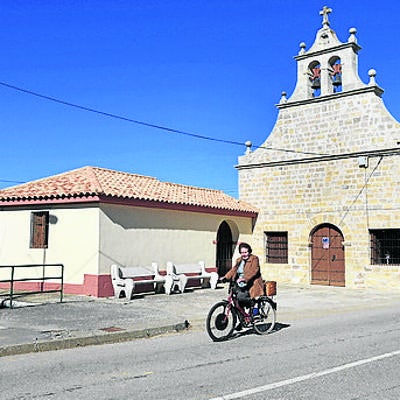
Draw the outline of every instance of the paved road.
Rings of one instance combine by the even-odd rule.
[[[368,308],[347,308],[319,315],[310,313],[300,318],[285,318],[286,323],[281,325],[280,330],[265,336],[259,336],[245,330],[228,342],[213,343],[202,329],[193,329],[180,334],[153,337],[149,339],[117,344],[12,356],[0,358],[0,389],[4,400],[50,399],[105,400],[120,398],[136,398],[146,400],[188,400],[268,399],[273,400],[338,400],[398,400],[400,396],[400,381],[398,377],[400,319],[399,304],[374,307],[372,302]]]
[[[82,296],[65,296],[65,303],[56,303],[54,297],[49,297],[46,304],[12,309],[0,308],[0,356],[37,351],[49,350],[123,341],[139,337],[146,337],[168,332],[185,331],[188,322],[191,330],[204,330],[204,323],[207,312],[212,304],[226,296],[226,286],[220,285],[217,290],[199,289],[169,296],[163,294],[139,296],[128,302],[123,299],[98,299]],[[280,285],[275,299],[278,303],[278,322],[290,324],[295,321],[316,316],[322,316],[328,313],[346,312],[386,306],[392,304],[400,304],[400,291],[383,291],[312,286],[304,288]],[[36,301],[44,299],[40,297]],[[33,298],[27,298],[28,302]]]

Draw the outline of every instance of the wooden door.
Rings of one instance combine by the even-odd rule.
[[[345,286],[345,258],[343,242],[344,240],[342,233],[334,226],[329,224],[325,224],[318,227],[317,228],[312,235],[312,258],[311,281],[312,284],[335,286]]]

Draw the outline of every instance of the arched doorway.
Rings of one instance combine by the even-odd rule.
[[[311,235],[312,249],[311,284],[327,285],[332,286],[345,286],[345,258],[343,242],[344,240],[342,233],[338,228],[330,224],[323,224],[315,228]]]
[[[219,276],[225,275],[225,274],[232,266],[232,260],[234,245],[232,238],[232,232],[227,222],[223,221],[220,225],[217,234],[217,248],[216,263]]]

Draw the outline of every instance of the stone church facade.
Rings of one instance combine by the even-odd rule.
[[[348,42],[341,42],[330,26],[329,15],[332,10],[326,7],[321,11],[322,27],[317,31],[315,42],[308,50],[302,42],[297,57],[297,84],[290,98],[284,92],[278,105],[278,116],[274,128],[262,146],[252,151],[251,142],[247,143],[247,153],[240,157],[237,167],[239,178],[239,197],[261,210],[254,227],[252,243],[254,253],[260,256],[264,277],[282,282],[304,285],[310,284],[353,287],[400,287],[400,197],[397,191],[400,181],[400,125],[386,109],[382,99],[383,90],[375,82],[375,70],[368,71],[369,83],[363,83],[358,74],[358,53],[361,48],[357,43],[356,30],[350,28]]]

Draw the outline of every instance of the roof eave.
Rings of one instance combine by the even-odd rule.
[[[186,204],[182,203],[174,203],[142,199],[133,199],[121,197],[98,195],[87,195],[87,196],[35,198],[23,198],[4,200],[0,200],[0,208],[6,208],[32,206],[45,206],[65,204],[99,203],[123,205],[139,207],[164,209],[168,210],[192,212],[233,216],[237,216],[251,218],[256,218],[259,213],[255,210],[246,210],[222,208],[206,206]]]
[[[139,199],[131,199],[105,196],[100,198],[100,203],[135,206],[136,207],[154,208],[178,211],[195,212],[200,213],[215,214],[233,216],[241,216],[250,218],[254,218],[258,216],[258,212],[255,210],[245,210],[222,208],[188,204],[157,201],[153,200]]]

